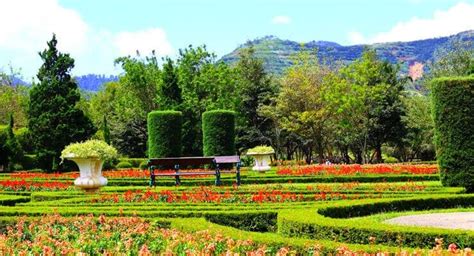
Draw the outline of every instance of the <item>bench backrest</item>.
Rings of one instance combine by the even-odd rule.
[[[215,161],[217,164],[232,163],[239,163],[240,161],[240,157],[237,155],[233,155],[235,156],[216,156],[214,157]]]
[[[213,164],[214,162],[214,157],[177,157],[173,158],[163,158],[149,159],[148,162],[148,166],[165,166],[172,167],[176,165],[179,165],[184,167],[189,166],[200,166],[208,164]]]

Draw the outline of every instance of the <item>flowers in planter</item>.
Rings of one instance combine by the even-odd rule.
[[[262,145],[263,146],[257,146],[253,148],[249,149],[248,148],[247,154],[271,154],[275,153],[274,149],[270,146],[266,146]]]
[[[61,159],[68,158],[97,158],[105,161],[110,160],[117,157],[118,154],[116,149],[105,142],[100,140],[88,140],[88,141],[77,143],[73,143],[69,145],[62,151],[61,155]]]

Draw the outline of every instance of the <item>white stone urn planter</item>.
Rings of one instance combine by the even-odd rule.
[[[73,161],[78,165],[80,173],[80,177],[76,178],[74,182],[74,185],[86,191],[92,192],[97,190],[101,187],[107,185],[107,179],[102,176],[102,169],[103,161],[98,158],[88,158],[70,157],[66,157],[66,159]]]
[[[270,170],[272,168],[268,165],[271,163],[271,156],[274,154],[272,153],[250,153],[252,152],[246,154],[255,158],[255,164],[252,168],[252,170],[256,171],[263,172]]]
[[[80,176],[74,181],[74,185],[88,192],[93,192],[97,190],[101,187],[107,185],[107,179],[102,176],[102,168],[104,160],[112,159],[118,156],[116,149],[104,142],[99,140],[88,140],[88,141],[77,143],[73,143],[69,145],[62,151],[61,156],[62,159],[67,159],[75,162],[79,166]]]

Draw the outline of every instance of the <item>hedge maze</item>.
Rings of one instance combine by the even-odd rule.
[[[474,231],[411,227],[387,224],[382,221],[394,215],[412,214],[413,212],[470,210],[474,209],[474,194],[463,194],[463,188],[441,186],[440,182],[431,180],[437,174],[383,174],[366,174],[339,176],[283,176],[274,171],[263,174],[256,174],[249,170],[244,171],[242,179],[246,184],[239,186],[232,186],[233,175],[223,175],[224,186],[210,186],[214,180],[208,177],[195,177],[183,180],[182,186],[175,186],[172,178],[160,179],[154,189],[147,186],[147,172],[135,169],[104,172],[110,183],[96,194],[87,194],[71,186],[73,174],[44,174],[2,175],[2,191],[0,197],[0,222],[4,231],[8,225],[15,225],[18,216],[24,216],[26,222],[32,222],[56,214],[66,219],[81,216],[92,216],[96,219],[103,215],[108,218],[123,217],[137,217],[157,228],[163,228],[186,234],[205,230],[211,234],[222,236],[237,240],[250,240],[257,245],[264,244],[268,253],[275,254],[282,248],[304,254],[309,252],[334,253],[344,245],[345,250],[371,252],[396,252],[402,250],[413,252],[417,247],[427,251],[434,247],[436,238],[443,238],[446,244],[455,243],[459,248],[474,247]]]

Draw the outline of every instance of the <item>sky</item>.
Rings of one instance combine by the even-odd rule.
[[[117,74],[121,72],[119,67],[114,66],[114,59],[121,56],[134,56],[138,49],[142,56],[149,55],[153,49],[160,56],[176,57],[179,49],[192,45],[206,45],[208,50],[220,57],[230,52],[248,40],[270,35],[303,43],[315,40],[332,41],[344,45],[399,41],[407,41],[451,35],[462,31],[474,29],[474,0],[459,1],[455,0],[270,0],[89,0],[0,0],[0,23],[2,27],[0,34],[0,69],[7,72],[10,66],[20,71],[25,80],[30,81],[36,74],[42,62],[37,52],[46,49],[46,43],[56,32],[59,50],[70,54],[75,60],[75,67],[72,71],[73,75],[94,74]]]

